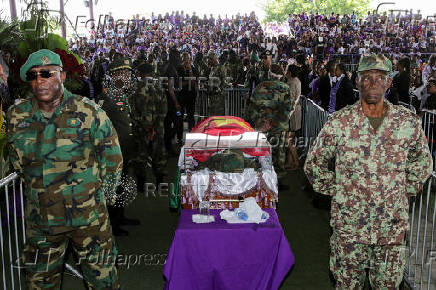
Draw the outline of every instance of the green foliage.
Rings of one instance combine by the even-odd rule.
[[[369,9],[370,0],[294,0],[270,0],[263,8],[266,14],[264,22],[276,21],[281,22],[285,21],[290,13],[299,13],[303,12],[309,13],[311,10],[313,13],[328,14],[334,13],[342,15],[345,14],[352,14],[354,10],[358,16],[362,16],[366,14]]]
[[[19,42],[23,39],[23,36],[19,28],[19,23],[15,21],[10,22],[5,19],[0,19],[0,50],[10,52],[13,57]]]

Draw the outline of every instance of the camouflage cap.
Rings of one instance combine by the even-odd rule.
[[[132,68],[131,62],[130,59],[126,58],[116,58],[109,64],[108,69],[111,72],[117,71],[115,70],[127,69],[131,70]]]
[[[29,55],[29,56],[25,63],[21,66],[20,71],[20,77],[23,81],[27,81],[26,77],[26,73],[32,68],[34,67],[43,66],[54,65],[62,67],[62,63],[59,55],[56,53],[50,50],[46,49],[41,49]]]
[[[384,71],[388,73],[392,73],[392,62],[382,54],[372,54],[368,55],[365,55],[360,58],[359,66],[358,68],[358,72],[361,72],[371,70],[379,70]]]

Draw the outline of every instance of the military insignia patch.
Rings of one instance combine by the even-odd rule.
[[[42,56],[41,59],[42,64],[45,65],[49,64],[50,63],[50,59],[46,56]]]
[[[67,125],[71,127],[79,127],[81,123],[79,119],[75,118],[69,118],[71,119],[67,119]]]

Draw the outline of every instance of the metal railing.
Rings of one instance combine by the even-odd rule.
[[[406,257],[407,263],[404,278],[407,284],[413,289],[436,289],[436,275],[432,275],[435,270],[432,266],[433,260],[436,259],[436,249],[434,249],[434,237],[436,217],[436,174],[434,166],[434,171],[431,177],[426,184],[421,194],[410,199],[410,208],[409,212],[410,220],[410,226],[406,236]],[[421,113],[423,130],[428,142],[429,149],[433,156],[433,160],[435,159],[434,136],[436,113],[424,109]],[[413,111],[415,109],[412,105],[402,103],[402,105],[409,108]]]
[[[312,100],[304,96],[301,96],[300,99],[302,111],[302,136],[301,140],[304,142],[298,142],[297,147],[303,149],[300,159],[303,159],[307,154],[310,148],[324,125],[328,118],[329,114]]]
[[[227,93],[225,103],[225,114],[228,116],[234,116],[244,118],[248,98],[250,90],[245,88],[230,88],[232,89],[227,89]]]
[[[406,267],[404,275],[404,279],[411,289],[436,289],[436,282],[433,277],[436,277],[433,273],[436,269],[432,267],[433,262],[436,258],[436,252],[434,248],[436,215],[436,198],[435,190],[436,174],[434,171],[431,177],[426,184],[422,193],[416,197],[412,197],[409,202],[410,206],[409,214],[410,224],[409,229],[406,234],[406,243],[405,247],[406,257]]]
[[[249,93],[249,89],[245,88],[226,88],[225,105],[225,115],[230,116],[244,117],[247,104]],[[209,112],[210,101],[209,94],[210,92],[207,90],[199,90],[196,97],[195,108],[195,114],[194,114],[198,121],[204,118],[210,117]]]
[[[5,201],[0,204],[0,246],[2,269],[2,277],[4,289],[21,289],[24,278],[22,275],[20,264],[20,253],[26,239],[25,233],[24,216],[23,183],[18,178],[18,174],[14,173],[0,180],[0,191]],[[19,187],[19,192],[16,191],[17,182]],[[6,240],[5,237],[4,230],[6,233]],[[2,204],[5,208],[1,208]]]
[[[1,266],[1,270],[3,289],[23,289],[25,280],[24,275],[23,268],[21,264],[21,253],[26,241],[26,237],[24,211],[24,186],[17,173],[13,173],[0,180],[0,244]],[[74,276],[83,280],[83,276],[73,267],[65,262],[65,269]]]

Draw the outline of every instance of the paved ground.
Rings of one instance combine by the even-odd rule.
[[[279,200],[278,214],[281,224],[295,256],[296,263],[284,281],[281,289],[329,289],[331,284],[328,267],[329,240],[328,212],[325,201],[321,201],[321,207],[314,207],[312,200],[312,194],[301,190],[304,180],[302,170],[288,173],[287,182],[291,190],[279,192]],[[168,197],[150,196],[140,195],[126,210],[127,216],[141,220],[141,226],[133,227],[124,227],[130,231],[130,237],[117,238],[117,242],[120,248],[120,252],[126,254],[145,254],[149,264],[163,263],[162,259],[167,253],[171,243],[177,223],[178,216],[168,211]],[[127,268],[127,265],[121,266],[120,277],[123,289],[162,289],[164,284],[162,273],[162,265],[148,265],[144,262],[138,265]],[[84,289],[80,280],[69,275],[64,275],[64,289]],[[170,172],[175,172],[176,159],[174,158],[169,161]],[[71,257],[69,262],[74,263]]]

